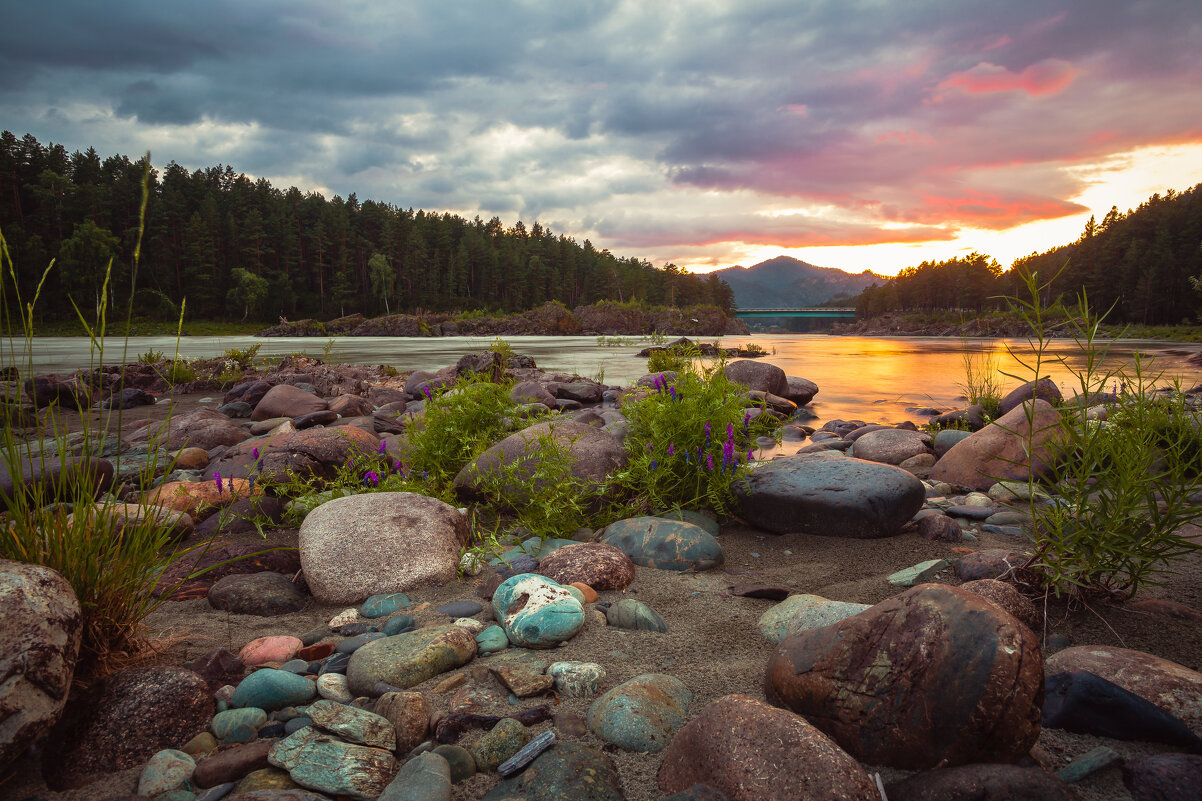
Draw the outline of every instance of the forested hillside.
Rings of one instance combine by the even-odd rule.
[[[977,254],[942,262],[927,262],[901,272],[895,279],[863,291],[856,306],[862,317],[896,311],[955,309],[977,311],[1001,305],[1000,295],[1022,295],[1022,277],[1036,271],[1042,283],[1053,280],[1047,298],[1059,296],[1072,301],[1083,289],[1096,309],[1113,309],[1108,321],[1144,324],[1196,323],[1202,308],[1202,294],[1192,279],[1202,277],[1202,184],[1183,192],[1168,191],[1163,196],[1156,194],[1136,209],[1122,215],[1114,207],[1100,223],[1091,217],[1078,241],[1017,260],[1005,274],[991,258]]]
[[[570,308],[603,300],[636,301],[675,307],[711,304],[730,310],[734,294],[717,278],[691,275],[671,265],[659,270],[640,258],[620,258],[535,224],[528,229],[519,221],[507,229],[497,217],[488,221],[394,207],[385,203],[276,188],[264,179],[253,180],[225,165],[190,171],[172,161],[162,171],[152,168],[134,305],[139,315],[172,317],[186,297],[188,318],[277,320],[278,316],[326,319],[356,313],[368,315],[420,309],[522,311],[556,299]],[[123,308],[131,287],[131,273],[147,164],[120,155],[103,158],[93,149],[74,153],[5,131],[0,137],[0,228],[18,271],[22,291],[28,300],[50,259],[56,259],[37,309],[43,319],[74,318],[70,298],[90,317],[98,301],[105,267],[113,259],[110,308]]]

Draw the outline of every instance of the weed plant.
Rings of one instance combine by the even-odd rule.
[[[1202,546],[1176,533],[1182,525],[1199,520],[1202,509],[1190,499],[1202,489],[1198,463],[1202,444],[1198,416],[1179,387],[1164,395],[1154,390],[1160,376],[1149,369],[1138,355],[1130,369],[1102,369],[1110,346],[1100,335],[1101,320],[1083,295],[1074,308],[1046,307],[1041,299],[1044,289],[1033,274],[1027,278],[1028,299],[1010,299],[1013,310],[1030,327],[1030,354],[1012,353],[1034,377],[1043,375],[1048,356],[1049,320],[1067,326],[1083,358],[1079,368],[1062,358],[1058,361],[1072,373],[1080,403],[1063,405],[1052,445],[1059,456],[1047,488],[1054,495],[1049,502],[1037,498],[1036,475],[1029,471],[1030,511],[1033,520],[1031,566],[1040,578],[1042,590],[1081,603],[1096,598],[1120,600],[1132,597],[1145,585],[1157,583],[1156,573],[1170,569],[1172,561]],[[1109,423],[1096,420],[1085,412],[1089,400],[1103,397],[1108,386],[1118,390]],[[1027,434],[1026,453],[1034,450],[1034,434]],[[1033,422],[1034,404],[1025,404],[1029,424]]]
[[[647,369],[649,373],[673,372],[677,373],[696,372],[701,358],[700,350],[694,345],[678,345],[651,352],[647,360]]]
[[[983,414],[987,421],[996,420],[1000,415],[1000,405],[1002,385],[999,376],[997,360],[992,354],[976,352],[965,342],[962,358],[965,379],[963,383],[956,385],[963,391],[968,404],[981,406]]]

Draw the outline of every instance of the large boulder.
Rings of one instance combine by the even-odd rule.
[[[602,534],[601,542],[622,551],[637,565],[665,570],[707,570],[724,564],[724,554],[716,538],[700,526],[688,522],[657,517],[638,517],[617,521],[609,525]]]
[[[47,567],[0,559],[0,677],[5,678],[0,685],[0,768],[5,768],[57,721],[66,703],[80,646],[82,629],[81,608],[69,583],[57,572]]]
[[[932,453],[931,437],[927,432],[890,428],[882,428],[867,432],[855,439],[849,454],[857,458],[869,461],[894,465],[899,465],[906,460],[918,455]]]
[[[782,369],[772,364],[753,360],[736,360],[724,366],[724,372],[727,378],[752,390],[757,390],[783,397],[789,397],[790,390],[788,378]]]
[[[364,454],[375,454],[379,444],[379,437],[358,427],[348,426],[335,428],[314,428],[277,434],[244,442],[225,451],[220,458],[209,463],[205,471],[206,479],[218,473],[224,477],[242,478],[254,473],[268,483],[288,481],[291,475],[306,477],[314,476],[327,478],[333,475],[352,458]],[[254,455],[256,449],[260,453],[257,460]]]
[[[880,797],[870,776],[823,733],[800,716],[745,695],[734,694],[708,704],[697,718],[684,726],[671,741],[658,772],[658,787],[664,794],[679,793],[700,782],[721,791],[732,801],[879,801]]]
[[[207,451],[222,446],[232,446],[247,439],[250,435],[246,428],[217,410],[203,408],[171,418],[168,424],[158,427],[148,426],[125,439],[133,446],[154,440],[172,450],[188,447],[197,447]]]
[[[1178,717],[1197,735],[1202,736],[1202,674],[1171,661],[1143,652],[1112,646],[1095,646],[1085,645],[1066,648],[1048,657],[1046,666],[1049,673],[1079,670],[1088,671],[1137,695]]]
[[[493,594],[492,605],[496,618],[513,644],[526,648],[552,648],[573,637],[584,625],[584,614],[582,605],[570,591],[547,577],[528,572],[510,577],[500,584]]]
[[[756,466],[750,474],[732,485],[741,517],[753,525],[775,533],[800,533],[860,538],[877,538],[895,535],[921,507],[925,499],[925,487],[914,475],[897,467],[848,457],[806,454],[776,459]]]
[[[469,537],[466,520],[458,510],[436,499],[413,493],[379,492],[336,498],[317,507],[305,519],[299,530],[299,556],[311,592],[320,602],[345,604],[361,602],[372,595],[406,591],[431,583],[444,583],[455,579],[461,552]]]
[[[21,491],[33,495],[39,503],[48,503],[57,500],[72,501],[80,489],[87,490],[88,494],[98,494],[108,489],[113,483],[114,465],[106,459],[81,457],[69,457],[62,459],[48,456],[47,458],[23,458],[19,461],[4,460],[0,465],[0,500],[14,497]]]
[[[282,417],[293,418],[329,408],[327,401],[312,393],[298,387],[286,384],[281,384],[272,387],[255,406],[250,419],[258,421]]]
[[[818,385],[812,381],[801,377],[793,376],[786,376],[788,391],[782,396],[800,406],[808,404],[819,391]]]
[[[580,543],[560,547],[541,559],[539,563],[539,572],[562,585],[577,582],[585,583],[595,590],[623,590],[631,584],[635,577],[635,566],[630,556],[618,548],[602,543]]]
[[[535,424],[496,443],[463,468],[454,479],[454,485],[458,494],[467,500],[475,500],[482,489],[484,477],[496,475],[502,469],[517,465],[519,474],[532,473],[542,456],[543,443],[548,440],[565,451],[570,461],[571,475],[585,484],[589,489],[600,488],[607,476],[625,467],[627,463],[627,456],[620,440],[607,432],[583,423],[572,421],[554,421]],[[515,484],[506,494],[519,503],[524,494],[520,485]]]
[[[782,641],[768,663],[764,687],[767,700],[805,716],[861,762],[911,769],[976,762],[1014,762],[1028,752],[1039,736],[1043,690],[1043,670],[1039,639],[1024,625],[996,605],[972,593],[946,585],[923,584],[828,627],[799,632]]]
[[[1036,398],[1052,405],[1060,404],[1062,397],[1062,393],[1054,382],[1049,378],[1044,377],[1036,381],[1031,381],[1013,390],[1001,399],[999,403],[1000,412],[1004,415],[1016,408],[1026,401]]]
[[[1056,440],[1060,431],[1060,415],[1049,403],[1036,399],[1032,408],[1026,404],[1020,405],[992,423],[955,444],[932,468],[929,479],[968,487],[983,491],[1002,480],[1026,480],[1029,468],[1038,476],[1049,474],[1057,451]],[[1032,420],[1026,416],[1030,407]]]
[[[208,728],[214,714],[214,698],[204,678],[189,670],[170,667],[131,668],[112,674],[89,689],[79,701],[72,702],[47,741],[47,752],[43,760],[45,778],[49,786],[59,790],[83,786],[109,774],[143,764],[158,751],[177,747]]]

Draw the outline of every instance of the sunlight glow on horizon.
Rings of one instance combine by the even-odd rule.
[[[1202,182],[1202,142],[1188,144],[1146,147],[1112,155],[1100,161],[1063,168],[1086,185],[1079,194],[1067,199],[1087,207],[1088,211],[1055,219],[1040,220],[1001,230],[962,228],[952,240],[911,243],[791,248],[731,241],[724,251],[704,260],[676,260],[690,272],[705,273],[737,264],[747,267],[784,254],[821,267],[831,267],[857,274],[867,269],[888,277],[925,261],[940,261],[979,252],[995,258],[1005,271],[1017,259],[1078,240],[1091,214],[1100,222],[1113,205],[1122,213],[1135,209],[1155,193],[1163,194],[1170,189],[1182,192]]]

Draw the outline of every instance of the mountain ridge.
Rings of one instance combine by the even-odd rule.
[[[710,273],[731,286],[737,308],[798,308],[818,305],[840,296],[855,296],[872,283],[886,281],[886,277],[865,270],[857,275],[837,268],[820,267],[786,255],[782,255],[748,267],[737,265]]]

